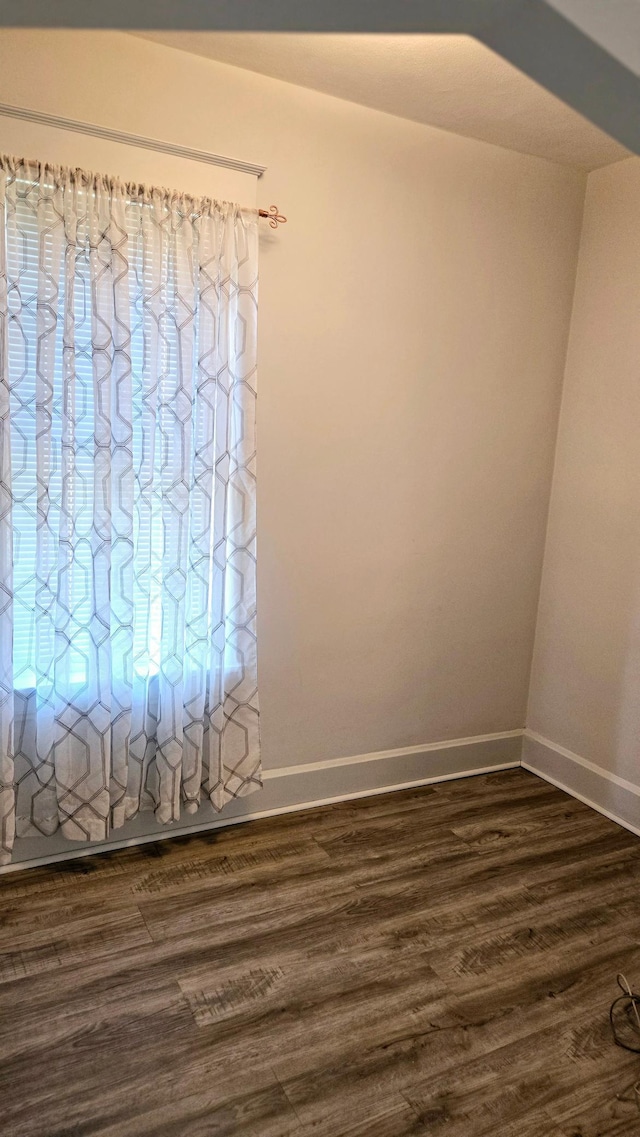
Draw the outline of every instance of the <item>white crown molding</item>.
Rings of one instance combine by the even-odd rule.
[[[0,115],[31,122],[59,129],[68,130],[103,139],[171,155],[260,177],[266,170],[265,166],[250,162],[140,135],[133,134],[102,126],[47,113],[29,108],[0,103]]]

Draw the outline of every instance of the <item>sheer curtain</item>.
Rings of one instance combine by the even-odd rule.
[[[216,809],[261,785],[256,647],[255,451],[257,271],[257,212],[88,173],[3,157],[0,161],[0,747],[1,859],[9,860],[14,835],[52,834],[60,826],[65,838],[98,841],[143,809],[153,809],[160,823],[173,822],[208,798]]]

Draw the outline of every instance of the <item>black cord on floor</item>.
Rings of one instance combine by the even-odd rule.
[[[615,999],[611,1005],[609,1015],[615,1044],[632,1053],[640,1054],[640,995],[634,993],[624,975],[618,974],[617,982],[622,994]],[[635,1102],[640,1113],[640,1078],[616,1097],[623,1101]]]

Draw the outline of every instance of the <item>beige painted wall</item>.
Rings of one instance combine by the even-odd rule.
[[[229,154],[269,166],[258,190],[260,204],[277,203],[290,221],[277,235],[266,229],[261,251],[259,444],[260,658],[265,766],[270,768],[523,726],[556,427],[585,182],[576,172],[116,33],[9,32],[0,33],[0,100]]]
[[[527,725],[539,734],[639,786],[638,747],[640,736],[640,263],[640,159],[632,158],[589,174],[548,531]]]

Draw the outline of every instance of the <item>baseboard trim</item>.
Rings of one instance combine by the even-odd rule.
[[[523,734],[522,767],[566,792],[636,835],[640,837],[640,787],[533,731],[526,728]]]
[[[466,737],[363,754],[349,757],[329,759],[308,764],[281,767],[263,771],[263,780],[316,771],[333,769],[345,766],[383,760],[393,760],[407,756],[426,754],[448,749],[519,738],[523,736],[523,729]]]
[[[221,818],[208,806],[203,806],[190,825],[158,827],[151,815],[143,814],[117,832],[117,838],[90,845],[76,845],[57,836],[44,839],[51,851],[41,856],[42,838],[18,838],[13,863],[0,867],[0,874],[94,855],[136,845],[204,832],[231,825],[370,796],[519,767],[522,730],[509,731],[407,747],[295,766],[275,768],[263,771],[264,787],[259,793],[263,809],[250,809],[256,797],[252,795],[232,803]]]
[[[45,841],[51,852],[40,854],[43,838],[22,838],[17,841],[13,863],[0,867],[0,874],[96,855],[132,846],[196,834],[246,822],[460,778],[508,770],[520,766],[581,801],[634,834],[640,837],[640,787],[533,731],[528,729],[494,733],[265,770],[260,809],[251,809],[253,795],[230,804],[222,818],[204,805],[189,825],[159,827],[147,813],[118,831],[119,837],[91,845],[75,844],[55,835]]]

